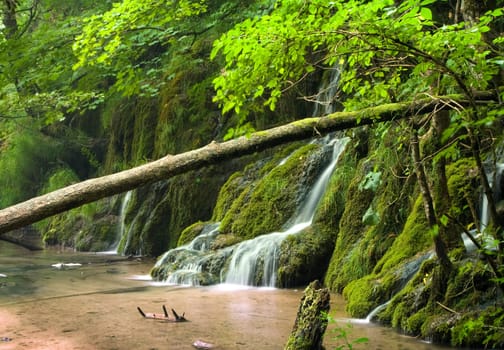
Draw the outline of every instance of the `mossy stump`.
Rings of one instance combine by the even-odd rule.
[[[301,299],[300,304],[294,325],[290,336],[284,350],[313,350],[324,349],[322,344],[323,338],[328,322],[327,316],[330,308],[330,294],[328,288],[324,288],[318,280],[315,280],[305,289],[303,297]]]

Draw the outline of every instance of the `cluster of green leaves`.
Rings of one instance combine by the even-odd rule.
[[[10,134],[8,138],[3,138],[2,146],[0,149],[0,177],[2,189],[2,196],[0,196],[0,208],[8,206],[25,199],[29,196],[33,196],[37,194],[38,189],[36,184],[40,184],[49,168],[56,162],[57,154],[61,154],[61,150],[49,140],[36,132],[30,132],[30,130],[25,130],[24,134],[18,132]]]
[[[68,10],[83,6],[82,1],[75,0],[63,6],[60,2],[59,8],[62,12],[57,12],[50,7],[43,7],[40,3],[36,9],[32,9],[32,16],[27,18],[26,11],[17,11],[17,17],[20,28],[30,25],[25,31],[21,31],[15,36],[10,38],[0,37],[0,85],[4,87],[0,92],[0,118],[14,119],[32,117],[39,121],[41,126],[63,119],[68,115],[77,112],[96,108],[103,100],[103,95],[98,91],[85,87],[81,88],[78,83],[82,76],[75,75],[72,70],[72,66],[75,60],[71,47],[74,37],[80,31],[78,22],[75,17],[65,15]],[[33,6],[32,1],[21,1],[19,8]],[[52,6],[50,1],[45,5]]]
[[[103,80],[105,75],[89,70],[84,74],[77,74],[71,69],[76,60],[72,50],[73,39],[80,31],[81,26],[78,17],[94,11],[100,11],[109,6],[106,2],[97,3],[91,0],[71,0],[63,2],[54,0],[20,0],[15,2],[16,31],[11,30],[7,33],[5,28],[0,26],[0,184],[4,191],[0,200],[0,206],[4,207],[34,195],[53,166],[59,166],[67,160],[75,157],[69,156],[70,149],[75,149],[74,145],[82,141],[73,135],[62,133],[73,118],[89,110],[95,109],[104,101],[104,94],[97,89],[96,81]],[[0,16],[4,16],[5,7],[0,6]],[[65,143],[67,147],[61,147]]]
[[[339,344],[333,350],[342,350],[346,349],[350,350],[354,349],[354,346],[358,344],[368,344],[369,340],[368,338],[364,337],[355,338],[351,337],[353,327],[352,323],[348,322],[345,327],[338,324],[336,319],[335,319],[330,315],[324,313],[324,317],[327,317],[329,323],[335,325],[330,331],[334,338]]]
[[[502,43],[502,38],[495,39],[493,48],[483,42],[482,35],[489,31],[491,22],[502,15],[502,9],[496,9],[484,15],[474,24],[460,23],[454,24],[434,22],[431,9],[438,1],[434,0],[405,0],[397,7],[394,0],[307,1],[281,0],[270,14],[240,23],[215,42],[212,58],[220,54],[224,57],[226,64],[219,77],[214,80],[216,91],[215,101],[219,103],[224,112],[231,111],[245,115],[251,111],[267,107],[274,110],[280,96],[288,89],[317,69],[330,69],[336,66],[343,67],[340,82],[340,95],[345,97],[344,105],[346,109],[355,109],[397,100],[411,99],[420,94],[436,94],[450,92],[470,93],[471,89],[484,90],[502,67],[502,53],[494,49]],[[439,86],[438,91],[432,91],[432,86]]]
[[[104,13],[93,15],[84,19],[84,26],[82,32],[77,36],[73,46],[73,50],[78,60],[72,67],[78,71],[83,67],[96,65],[109,68],[116,78],[115,87],[124,94],[130,96],[136,94],[151,96],[157,95],[162,84],[161,76],[164,72],[163,65],[163,57],[167,54],[169,45],[178,40],[187,39],[190,31],[188,18],[194,18],[206,11],[206,5],[204,0],[141,1],[135,0],[126,0],[112,4],[112,8]]]

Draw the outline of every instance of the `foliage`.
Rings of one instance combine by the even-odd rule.
[[[72,39],[79,31],[79,21],[73,16],[65,16],[71,13],[70,9],[81,7],[84,13],[89,9],[88,1],[79,1],[75,0],[65,4],[55,4],[51,1],[42,3],[25,0],[20,3],[17,18],[19,30],[14,37],[0,36],[0,60],[2,68],[0,72],[0,85],[6,87],[0,93],[0,118],[16,119],[30,117],[35,118],[34,122],[41,127],[50,123],[64,120],[66,116],[90,109],[95,109],[103,100],[103,96],[99,91],[81,89],[78,85],[82,76],[73,73],[72,68],[74,57],[71,49]],[[31,11],[22,11],[20,6],[24,6]]]
[[[37,194],[39,184],[43,183],[45,176],[49,170],[56,162],[56,154],[60,153],[60,149],[55,145],[46,137],[33,130],[29,131],[25,130],[23,134],[16,132],[11,134],[2,140],[0,156],[0,178],[2,186],[2,194],[0,197],[0,207],[5,207],[26,199]]]
[[[83,67],[97,65],[111,70],[115,76],[115,87],[126,95],[141,94],[148,96],[154,96],[158,94],[163,70],[163,58],[166,54],[170,45],[179,40],[190,35],[190,29],[181,25],[188,19],[206,11],[205,0],[175,0],[163,2],[153,0],[147,1],[125,0],[113,4],[111,9],[101,14],[95,14],[84,19],[84,26],[82,31],[76,38],[73,48],[78,60],[73,67],[78,73]]]
[[[431,9],[437,0],[407,0],[396,6],[393,0],[372,0],[328,1],[316,0],[308,2],[280,0],[270,14],[244,21],[223,35],[215,42],[211,57],[215,58],[219,54],[225,58],[226,64],[220,76],[214,80],[216,91],[215,101],[221,105],[223,112],[232,111],[246,115],[251,111],[267,107],[274,109],[280,96],[319,68],[328,69],[343,67],[340,80],[339,98],[347,96],[343,103],[346,109],[355,109],[397,100],[413,99],[420,94],[432,95],[432,86],[440,86],[440,90],[433,93],[450,92],[462,92],[471,97],[471,90],[486,90],[502,65],[502,56],[482,40],[482,35],[488,32],[493,21],[502,15],[502,9],[496,9],[487,13],[475,25],[460,23],[453,24],[434,22]],[[500,39],[495,39],[495,45],[500,44]]]
[[[482,344],[490,348],[499,348],[503,346],[504,342],[504,337],[502,323],[504,320],[504,311],[502,307],[493,306],[486,309],[479,313],[464,316],[462,322],[452,329],[452,345],[457,346],[476,346]]]
[[[189,64],[188,60],[196,65],[205,65],[205,56],[189,57],[192,50],[198,51],[196,41],[200,35],[216,27],[222,26],[226,27],[227,23],[255,14],[271,1],[256,1],[250,4],[233,1],[222,2],[207,0],[173,0],[161,2],[154,0],[124,0],[114,3],[108,11],[85,18],[83,30],[77,37],[72,47],[78,60],[72,67],[78,72],[87,67],[98,66],[102,69],[110,70],[114,76],[114,87],[125,95],[157,96],[166,82],[175,78]]]
[[[354,345],[359,344],[367,344],[369,341],[369,339],[365,337],[361,337],[354,339],[350,338],[353,327],[352,323],[348,322],[345,326],[339,325],[335,319],[329,315],[327,315],[328,320],[330,324],[335,324],[335,328],[332,328],[330,332],[334,335],[334,339],[338,341],[342,345],[337,345],[333,350],[342,350],[346,349],[350,350],[354,349]]]

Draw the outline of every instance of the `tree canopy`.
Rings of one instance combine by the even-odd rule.
[[[399,2],[391,0],[385,1],[292,1],[284,0],[277,2],[273,11],[267,15],[247,20],[237,25],[215,42],[211,58],[221,55],[225,58],[225,66],[220,76],[214,80],[216,91],[215,101],[220,104],[224,112],[232,110],[245,115],[253,108],[268,107],[273,110],[279,98],[286,90],[295,88],[299,81],[321,69],[341,71],[339,91],[335,97],[348,109],[407,99],[417,96],[459,92],[470,95],[472,90],[483,90],[494,87],[490,83],[503,67],[502,46],[503,38],[499,36],[483,40],[491,30],[491,26],[502,16],[502,8],[493,9],[480,16],[475,23],[456,22],[452,17],[441,18],[434,16],[432,8],[443,4],[438,0],[408,0]]]

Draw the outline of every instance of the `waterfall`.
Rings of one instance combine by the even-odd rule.
[[[206,225],[198,236],[189,243],[166,252],[155,264],[154,269],[165,269],[165,273],[167,277],[165,281],[167,284],[188,285],[202,285],[202,280],[211,279],[210,274],[203,271],[203,267],[214,255],[209,251],[211,244],[219,232],[218,230],[220,223],[214,223]],[[170,270],[166,271],[167,267]]]
[[[350,138],[337,139],[328,137],[324,140],[326,147],[331,147],[332,159],[316,180],[296,214],[288,223],[288,227],[281,232],[275,232],[263,235],[257,237],[220,250],[211,250],[211,245],[219,233],[219,227],[220,223],[206,224],[200,234],[190,243],[168,251],[157,261],[153,269],[153,275],[169,284],[188,285],[205,285],[223,282],[228,284],[275,286],[278,265],[280,245],[287,236],[298,233],[311,225],[318,204],[325,191],[331,175],[341,154],[345,148]]]
[[[330,140],[333,147],[332,154],[332,160],[319,177],[310,191],[292,225],[282,232],[275,232],[259,236],[253,239],[239,243],[234,249],[226,276],[224,282],[229,284],[252,285],[261,285],[271,287],[275,286],[278,263],[280,245],[287,236],[298,233],[311,225],[317,206],[324,192],[330,177],[338,161],[339,157],[345,148],[349,138],[343,138]],[[256,279],[258,275],[261,276],[260,281]]]
[[[490,215],[488,211],[488,199],[484,192],[482,193],[480,203],[480,223],[479,232],[475,229],[470,232],[470,233],[480,239],[482,247],[487,250],[497,250],[497,244],[492,235],[485,232],[490,220]],[[504,163],[497,163],[496,167],[493,175],[489,177],[489,184],[493,191],[493,197],[495,201],[501,199],[502,195],[501,183],[504,170]],[[473,242],[469,239],[465,233],[462,233],[462,238],[467,252],[475,251],[476,247]]]
[[[316,98],[314,110],[312,114],[315,117],[326,115],[330,114],[334,112],[336,108],[335,102],[335,98],[339,84],[340,75],[342,70],[339,64],[340,63],[336,63],[330,71],[330,76],[322,86],[318,92],[315,96]]]
[[[119,247],[119,243],[124,235],[126,227],[125,222],[126,212],[129,203],[133,194],[133,191],[129,191],[124,194],[124,195],[121,201],[121,207],[119,210],[119,224],[117,228],[116,240],[112,246],[112,250],[116,253],[118,253],[117,248]]]
[[[125,232],[125,217],[127,208],[132,196],[132,191],[127,191],[124,195],[121,200],[121,204],[119,212],[119,223],[117,229],[115,241],[112,245],[109,251],[101,252],[107,254],[117,254],[119,245],[122,238]]]
[[[369,313],[365,319],[364,318],[364,323],[368,323],[372,322],[373,318],[391,302],[391,299],[388,300],[388,301],[384,303],[379,305]]]

